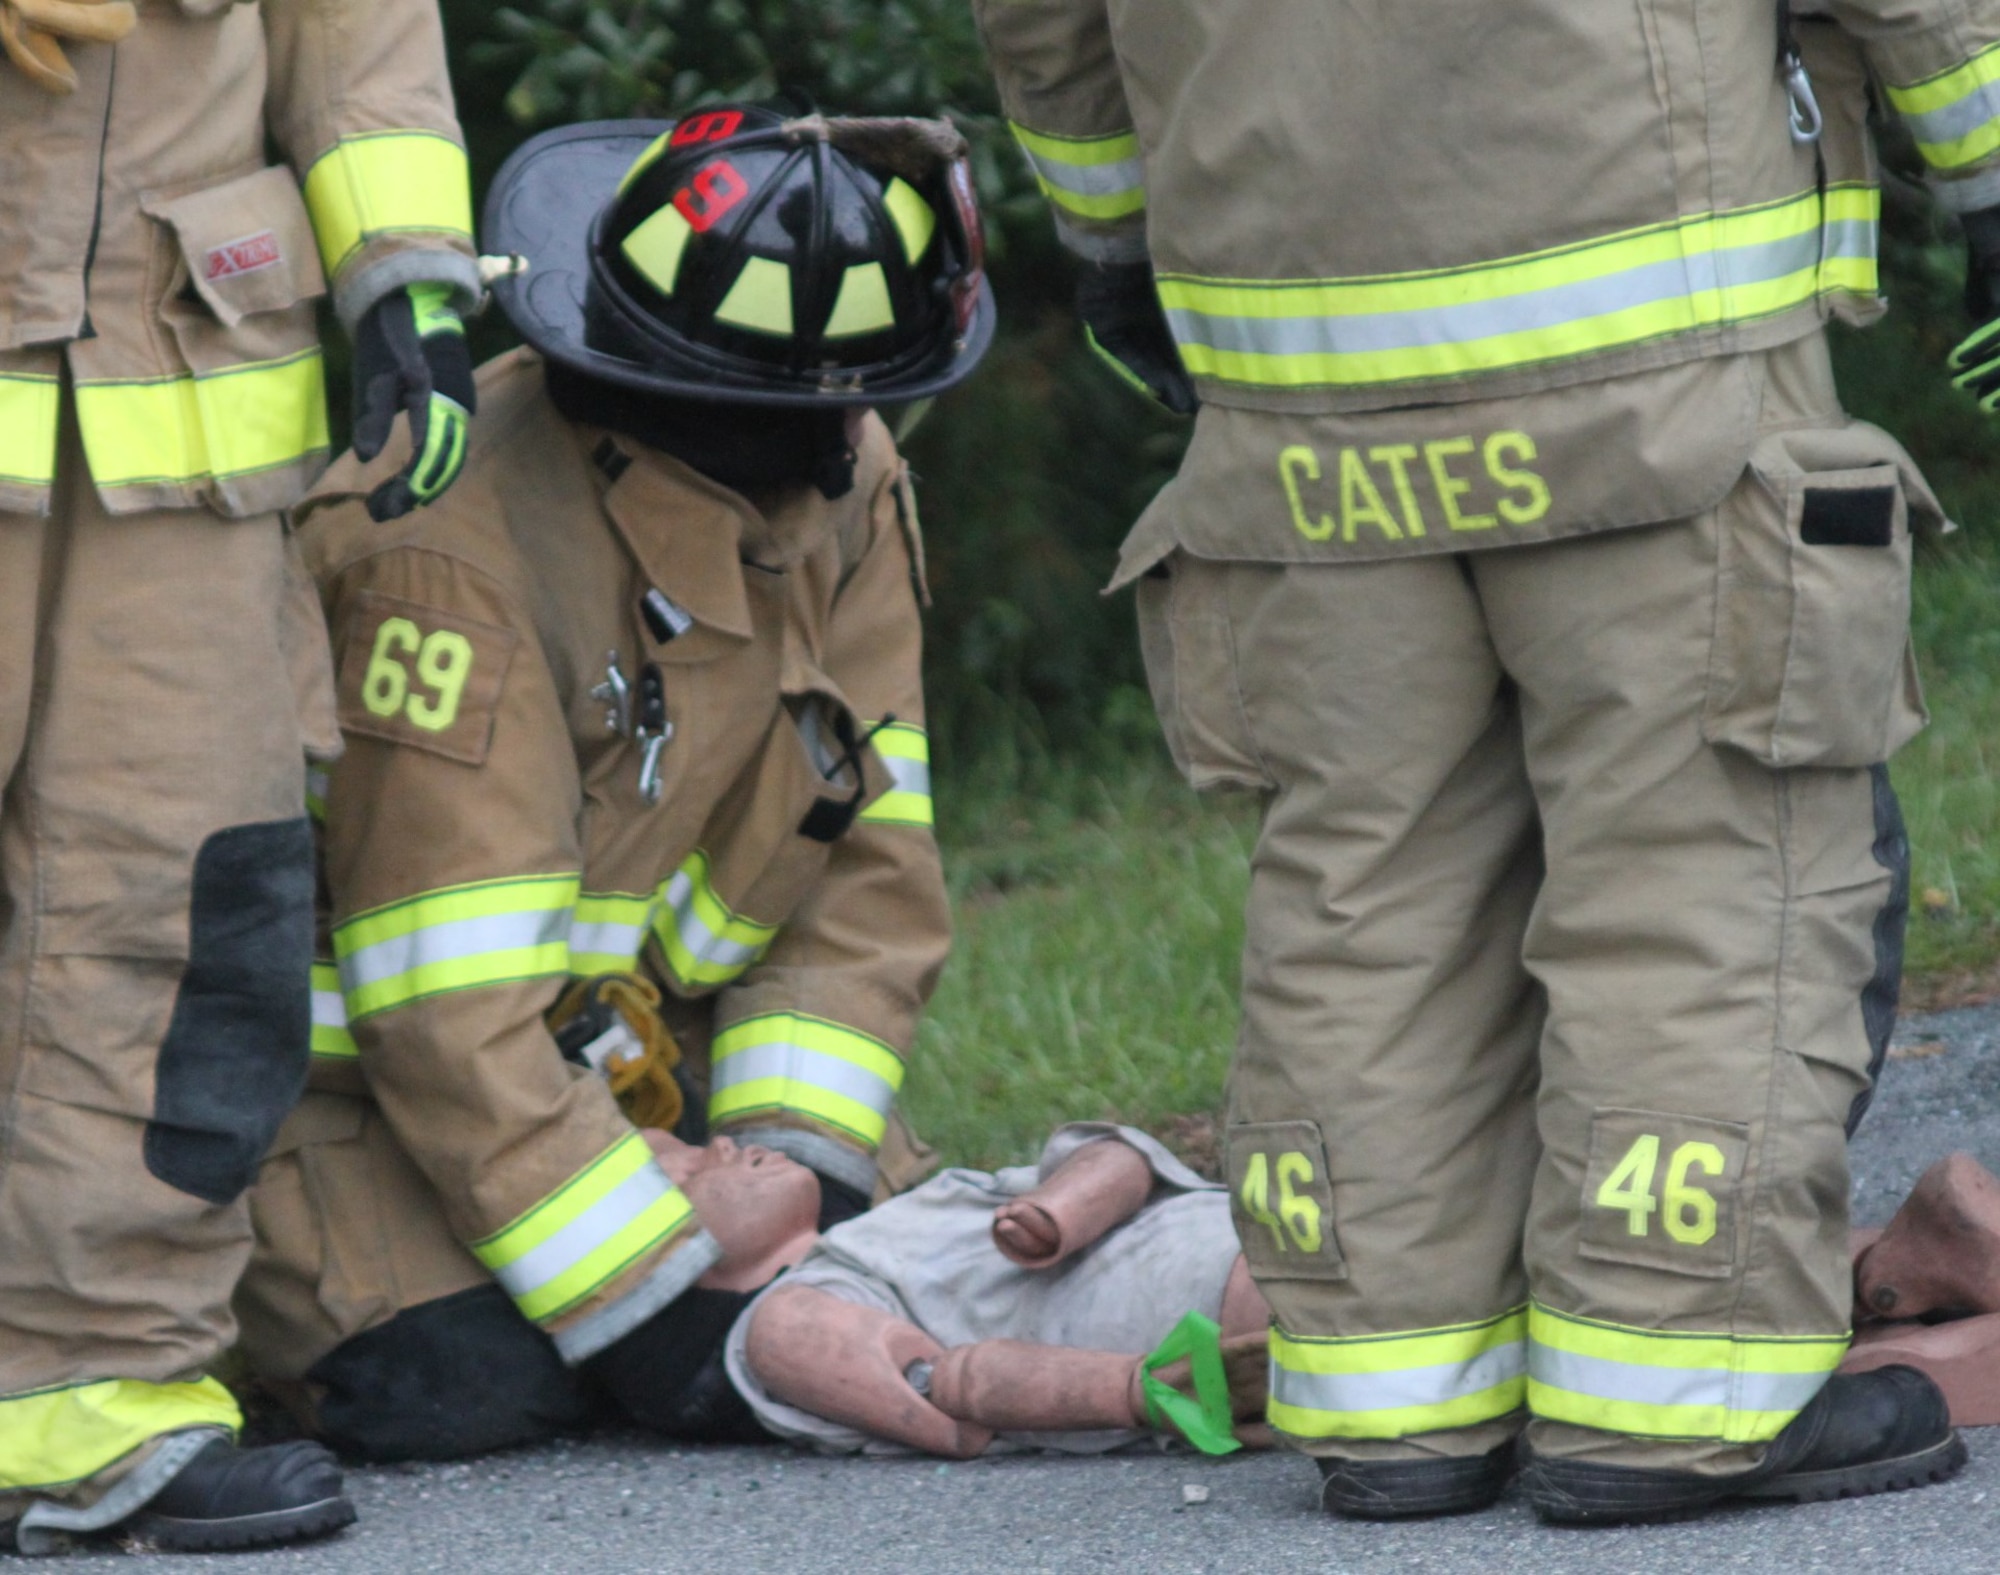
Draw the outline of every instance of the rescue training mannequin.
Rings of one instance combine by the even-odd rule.
[[[2000,1425],[2000,1181],[1967,1154],[1957,1152],[1928,1169],[1885,1229],[1854,1232],[1856,1342],[1843,1362],[1843,1371],[1856,1372],[1905,1363],[1929,1375],[1945,1394],[1956,1426]]]
[[[435,499],[455,475],[474,401],[460,313],[479,299],[467,173],[435,0],[0,0],[0,653],[0,1547],[52,1553],[72,1538],[118,1531],[168,1551],[221,1549],[323,1536],[354,1519],[335,1461],[314,1443],[238,1448],[239,1406],[209,1369],[235,1339],[228,1300],[251,1247],[243,1193],[306,1075],[313,875],[303,767],[338,752],[324,623],[282,516],[326,467],[329,428],[317,303],[352,337],[355,442],[372,454],[404,417],[409,461],[379,472],[372,507],[384,520]]]
[[[1957,384],[2000,405],[2000,0],[1667,0],[1244,4],[1244,0],[973,0],[1004,107],[1080,268],[1079,313],[1126,379],[1195,419],[1183,467],[1132,529],[1112,586],[1135,586],[1144,658],[1167,743],[1192,786],[1257,795],[1241,1004],[1224,1147],[1240,1238],[1273,1313],[1270,1423],[1317,1466],[1326,1510],[1369,1517],[1466,1512],[1493,1502],[1516,1476],[1544,1520],[1583,1523],[1675,1517],[1733,1498],[1817,1499],[1942,1481],[1966,1459],[1936,1388],[1907,1368],[1835,1375],[1850,1342],[1846,1133],[1863,1112],[1896,1012],[1909,851],[1885,761],[1924,724],[1908,638],[1911,538],[1943,515],[1902,446],[1840,408],[1823,326],[1879,317],[1871,92],[1910,127],[1941,205],[1965,217],[1974,333],[1950,357]]]
[[[376,1459],[458,1456],[588,1424],[601,1400],[644,1425],[676,1425],[649,1407],[650,1384],[724,1329],[734,1310],[701,1286],[722,1252],[699,1207],[655,1162],[638,1125],[717,1133],[792,1157],[828,1223],[921,1172],[893,1109],[907,1051],[949,946],[949,913],[932,829],[921,673],[922,547],[909,475],[873,405],[923,401],[971,373],[992,332],[962,138],[942,121],[835,121],[752,105],[716,105],[681,121],[592,123],[532,138],[495,177],[483,239],[521,267],[495,294],[530,346],[480,368],[481,420],[460,483],[417,532],[381,528],[362,503],[395,456],[340,462],[297,517],[333,635],[345,752],[320,794],[323,901],[310,1090],[275,1143],[251,1198],[258,1243],[235,1303],[251,1368],[341,1450]]]
[[[1060,1128],[1035,1165],[991,1173],[955,1168],[822,1234],[815,1229],[811,1176],[785,1156],[720,1140],[695,1148],[656,1131],[646,1134],[722,1245],[724,1255],[699,1284],[743,1309],[702,1361],[691,1352],[654,1405],[704,1419],[722,1437],[774,1436],[833,1453],[918,1451],[964,1459],[997,1447],[1098,1453],[1156,1434],[1167,1421],[1146,1381],[1149,1357],[1186,1321],[1207,1320],[1228,1389],[1213,1394],[1214,1427],[1194,1426],[1211,1450],[1262,1441],[1268,1313],[1235,1242],[1224,1190],[1197,1177],[1145,1133],[1095,1122]],[[1155,1364],[1161,1382],[1191,1389],[1195,1360]]]

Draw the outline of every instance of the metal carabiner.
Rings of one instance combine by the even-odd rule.
[[[1806,146],[1819,142],[1824,126],[1824,120],[1801,56],[1795,49],[1787,52],[1784,58],[1784,80],[1789,103],[1790,134],[1795,145]]]

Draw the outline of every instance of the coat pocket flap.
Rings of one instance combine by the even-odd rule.
[[[142,211],[173,228],[187,268],[191,285],[224,325],[232,328],[246,316],[287,307],[324,294],[326,285],[310,220],[293,174],[283,167],[270,167],[221,184],[169,199],[146,199]]]

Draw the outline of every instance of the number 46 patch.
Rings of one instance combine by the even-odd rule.
[[[1332,1193],[1324,1145],[1318,1125],[1308,1121],[1235,1125],[1226,1134],[1228,1180],[1237,1235],[1251,1266],[1262,1279],[1343,1280],[1349,1275],[1335,1236]]]
[[[343,731],[416,747],[468,764],[482,764],[490,750],[493,720],[517,636],[510,630],[369,590],[354,597],[339,672],[339,718]]]
[[[1653,1112],[1600,1109],[1593,1118],[1589,1159],[1583,1186],[1582,1256],[1705,1277],[1723,1277],[1732,1272],[1735,1249],[1735,1209],[1748,1152],[1748,1127],[1743,1125]]]

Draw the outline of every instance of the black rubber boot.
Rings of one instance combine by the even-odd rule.
[[[1729,1499],[1773,1499],[1806,1502],[1862,1496],[1923,1486],[1950,1478],[1967,1462],[1966,1446],[1950,1424],[1946,1400],[1933,1382],[1913,1367],[1889,1366],[1858,1374],[1836,1374],[1770,1444],[1763,1462],[1749,1472],[1722,1477],[1531,1456],[1521,1478],[1528,1501],[1544,1521],[1568,1524],[1623,1523],[1679,1518]]]
[[[1489,1507],[1502,1495],[1514,1473],[1516,1444],[1511,1440],[1485,1454],[1463,1457],[1366,1461],[1322,1457],[1317,1461],[1323,1478],[1321,1501],[1324,1510],[1354,1518],[1382,1520],[1468,1513]]]
[[[306,1540],[335,1532],[354,1522],[357,1511],[344,1493],[341,1470],[333,1456],[319,1444],[300,1442],[245,1449],[220,1438],[196,1455],[148,1504],[125,1523],[124,1529],[135,1539],[163,1551],[218,1551]]]

